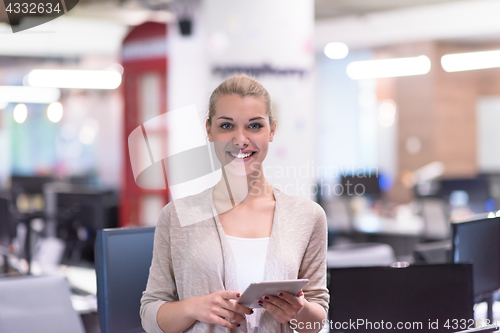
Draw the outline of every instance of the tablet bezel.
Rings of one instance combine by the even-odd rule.
[[[280,291],[288,292],[295,295],[302,289],[306,286],[309,281],[308,279],[299,279],[295,280],[270,281],[262,282],[258,282],[250,284],[242,294],[241,298],[238,301],[238,303],[246,307],[253,308],[262,308],[258,303],[258,301],[262,296],[266,295],[270,295],[277,296]]]

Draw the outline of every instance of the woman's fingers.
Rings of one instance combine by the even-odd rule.
[[[296,296],[286,292],[278,292],[278,296],[264,295],[259,303],[269,312],[280,322],[287,322],[294,318],[300,311],[303,306],[303,295],[300,291]]]
[[[245,307],[237,303],[237,300],[239,300],[241,296],[241,293],[234,291],[228,291],[226,290],[221,292],[221,297],[225,300],[224,304],[226,309],[236,312],[240,314],[252,314],[253,310],[247,307]]]
[[[227,299],[236,299],[236,300],[240,298],[241,297],[241,293],[234,291],[226,290],[220,291],[222,298]]]
[[[281,308],[277,306],[273,303],[270,301],[262,300],[262,301],[258,303],[267,311],[279,322],[283,324],[286,323],[292,319],[292,318],[288,319],[287,313]]]
[[[292,304],[286,300],[282,298],[275,296],[266,295],[262,297],[262,299],[265,303],[266,301],[282,309],[287,312],[292,312],[294,308]]]
[[[231,308],[229,310],[235,311],[236,312],[240,314],[246,314],[248,315],[253,314],[253,310],[247,307],[243,306],[239,304],[235,301],[230,301],[232,304]]]
[[[210,319],[211,319],[210,322],[211,323],[224,327],[229,328],[236,328],[240,326],[241,324],[234,322],[232,323],[222,317],[221,317],[217,315],[213,315]]]
[[[286,301],[291,304],[294,304],[298,302],[298,297],[302,296],[302,289],[297,295],[289,294],[291,293],[281,291],[281,292],[278,293],[278,297]]]
[[[219,307],[218,307],[214,309],[214,311],[217,315],[221,317],[230,319],[237,322],[242,321],[246,318],[240,314],[237,313],[227,309]]]
[[[240,322],[245,320],[244,314],[250,314],[252,310],[237,304],[237,299],[241,296],[239,292],[233,291],[228,291],[224,290],[207,295],[200,298],[199,307],[196,317],[196,320],[229,328],[235,328],[242,324],[237,322]]]
[[[227,318],[233,321],[239,322],[245,320],[244,314],[252,314],[253,310],[243,306],[237,303],[237,301],[241,296],[240,292],[230,291],[221,291],[219,300],[213,310],[217,315],[223,318]]]

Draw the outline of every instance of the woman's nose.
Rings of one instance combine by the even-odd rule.
[[[233,144],[241,148],[248,146],[248,138],[243,131],[239,130],[241,131],[236,131],[234,136],[233,139]]]

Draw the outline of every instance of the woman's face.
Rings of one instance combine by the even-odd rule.
[[[215,144],[215,150],[218,158],[222,165],[226,166],[226,170],[238,175],[244,174],[248,175],[260,169],[262,161],[265,159],[268,151],[269,142],[272,142],[275,130],[275,124],[270,124],[269,117],[266,112],[266,106],[262,99],[248,96],[244,97],[235,94],[219,96],[215,106],[215,113],[211,120],[211,125],[206,124],[209,140]]]

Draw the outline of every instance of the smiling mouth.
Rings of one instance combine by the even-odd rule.
[[[230,152],[228,152],[231,156],[235,158],[242,159],[252,156],[252,155],[256,153],[255,152],[247,153],[241,153],[241,152],[237,154]]]

